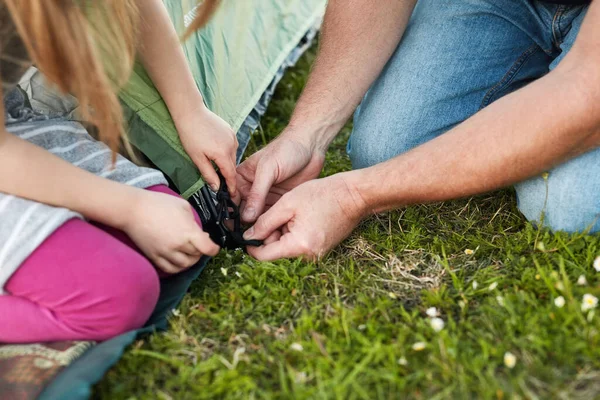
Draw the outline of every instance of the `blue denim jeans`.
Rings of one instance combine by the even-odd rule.
[[[573,45],[588,7],[556,5],[534,0],[457,0],[450,2],[419,0],[404,37],[380,76],[366,94],[354,117],[354,130],[347,146],[354,168],[364,168],[384,161],[409,150],[444,133],[499,98],[543,76],[556,67]],[[548,180],[537,177],[516,185],[519,209],[529,220],[543,223],[553,229],[567,231],[600,230],[600,149],[596,149],[549,171]]]

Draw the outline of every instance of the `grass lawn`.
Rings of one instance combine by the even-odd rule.
[[[271,263],[256,261],[238,252],[222,253],[206,269],[171,320],[171,331],[136,343],[96,389],[95,397],[110,399],[296,398],[377,399],[400,398],[433,399],[491,398],[495,399],[600,398],[600,315],[582,309],[583,294],[600,295],[600,276],[593,267],[594,258],[600,254],[600,236],[553,234],[531,228],[517,211],[513,192],[508,190],[462,200],[403,209],[369,218],[349,239],[317,264],[290,259]],[[248,153],[264,145],[283,129],[305,81],[314,55],[312,50],[283,80]],[[325,175],[350,168],[344,148],[349,126],[328,153]],[[441,328],[425,311],[435,306],[446,326]]]

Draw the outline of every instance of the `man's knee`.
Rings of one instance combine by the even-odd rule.
[[[519,208],[528,220],[548,227],[555,231],[578,232],[600,232],[600,148],[558,167],[551,171],[546,178],[540,177],[531,179],[516,186]]]
[[[354,169],[366,168],[388,160],[406,152],[433,137],[426,132],[427,128],[424,124],[420,124],[418,116],[399,110],[390,111],[383,99],[377,99],[377,94],[372,92],[367,95],[354,115],[354,127],[348,143],[348,152]]]

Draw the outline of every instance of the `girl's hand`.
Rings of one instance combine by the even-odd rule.
[[[158,269],[171,274],[177,273],[195,264],[203,254],[213,256],[218,253],[219,248],[200,227],[195,220],[191,205],[183,199],[160,193],[140,190],[132,210],[127,216],[122,228]]]
[[[227,123],[203,105],[195,111],[188,113],[184,116],[174,119],[184,148],[200,171],[205,181],[215,190],[219,188],[219,178],[211,162],[214,161],[226,180],[231,196],[236,197],[236,154],[238,143],[235,133]]]

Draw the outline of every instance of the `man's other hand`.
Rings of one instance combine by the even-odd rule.
[[[315,145],[309,141],[297,138],[284,132],[278,138],[261,150],[250,157],[238,167],[237,185],[242,197],[242,218],[244,222],[254,222],[264,211],[277,202],[282,195],[299,185],[318,176],[323,167],[325,156],[324,152],[317,149]]]
[[[348,173],[342,173],[327,178],[309,181],[297,187],[284,195],[271,208],[258,218],[254,226],[246,232],[245,238],[264,240],[265,244],[260,247],[248,247],[249,254],[258,259],[263,261],[302,256],[312,259],[318,259],[348,236],[367,212],[367,207],[362,198],[345,177]]]

